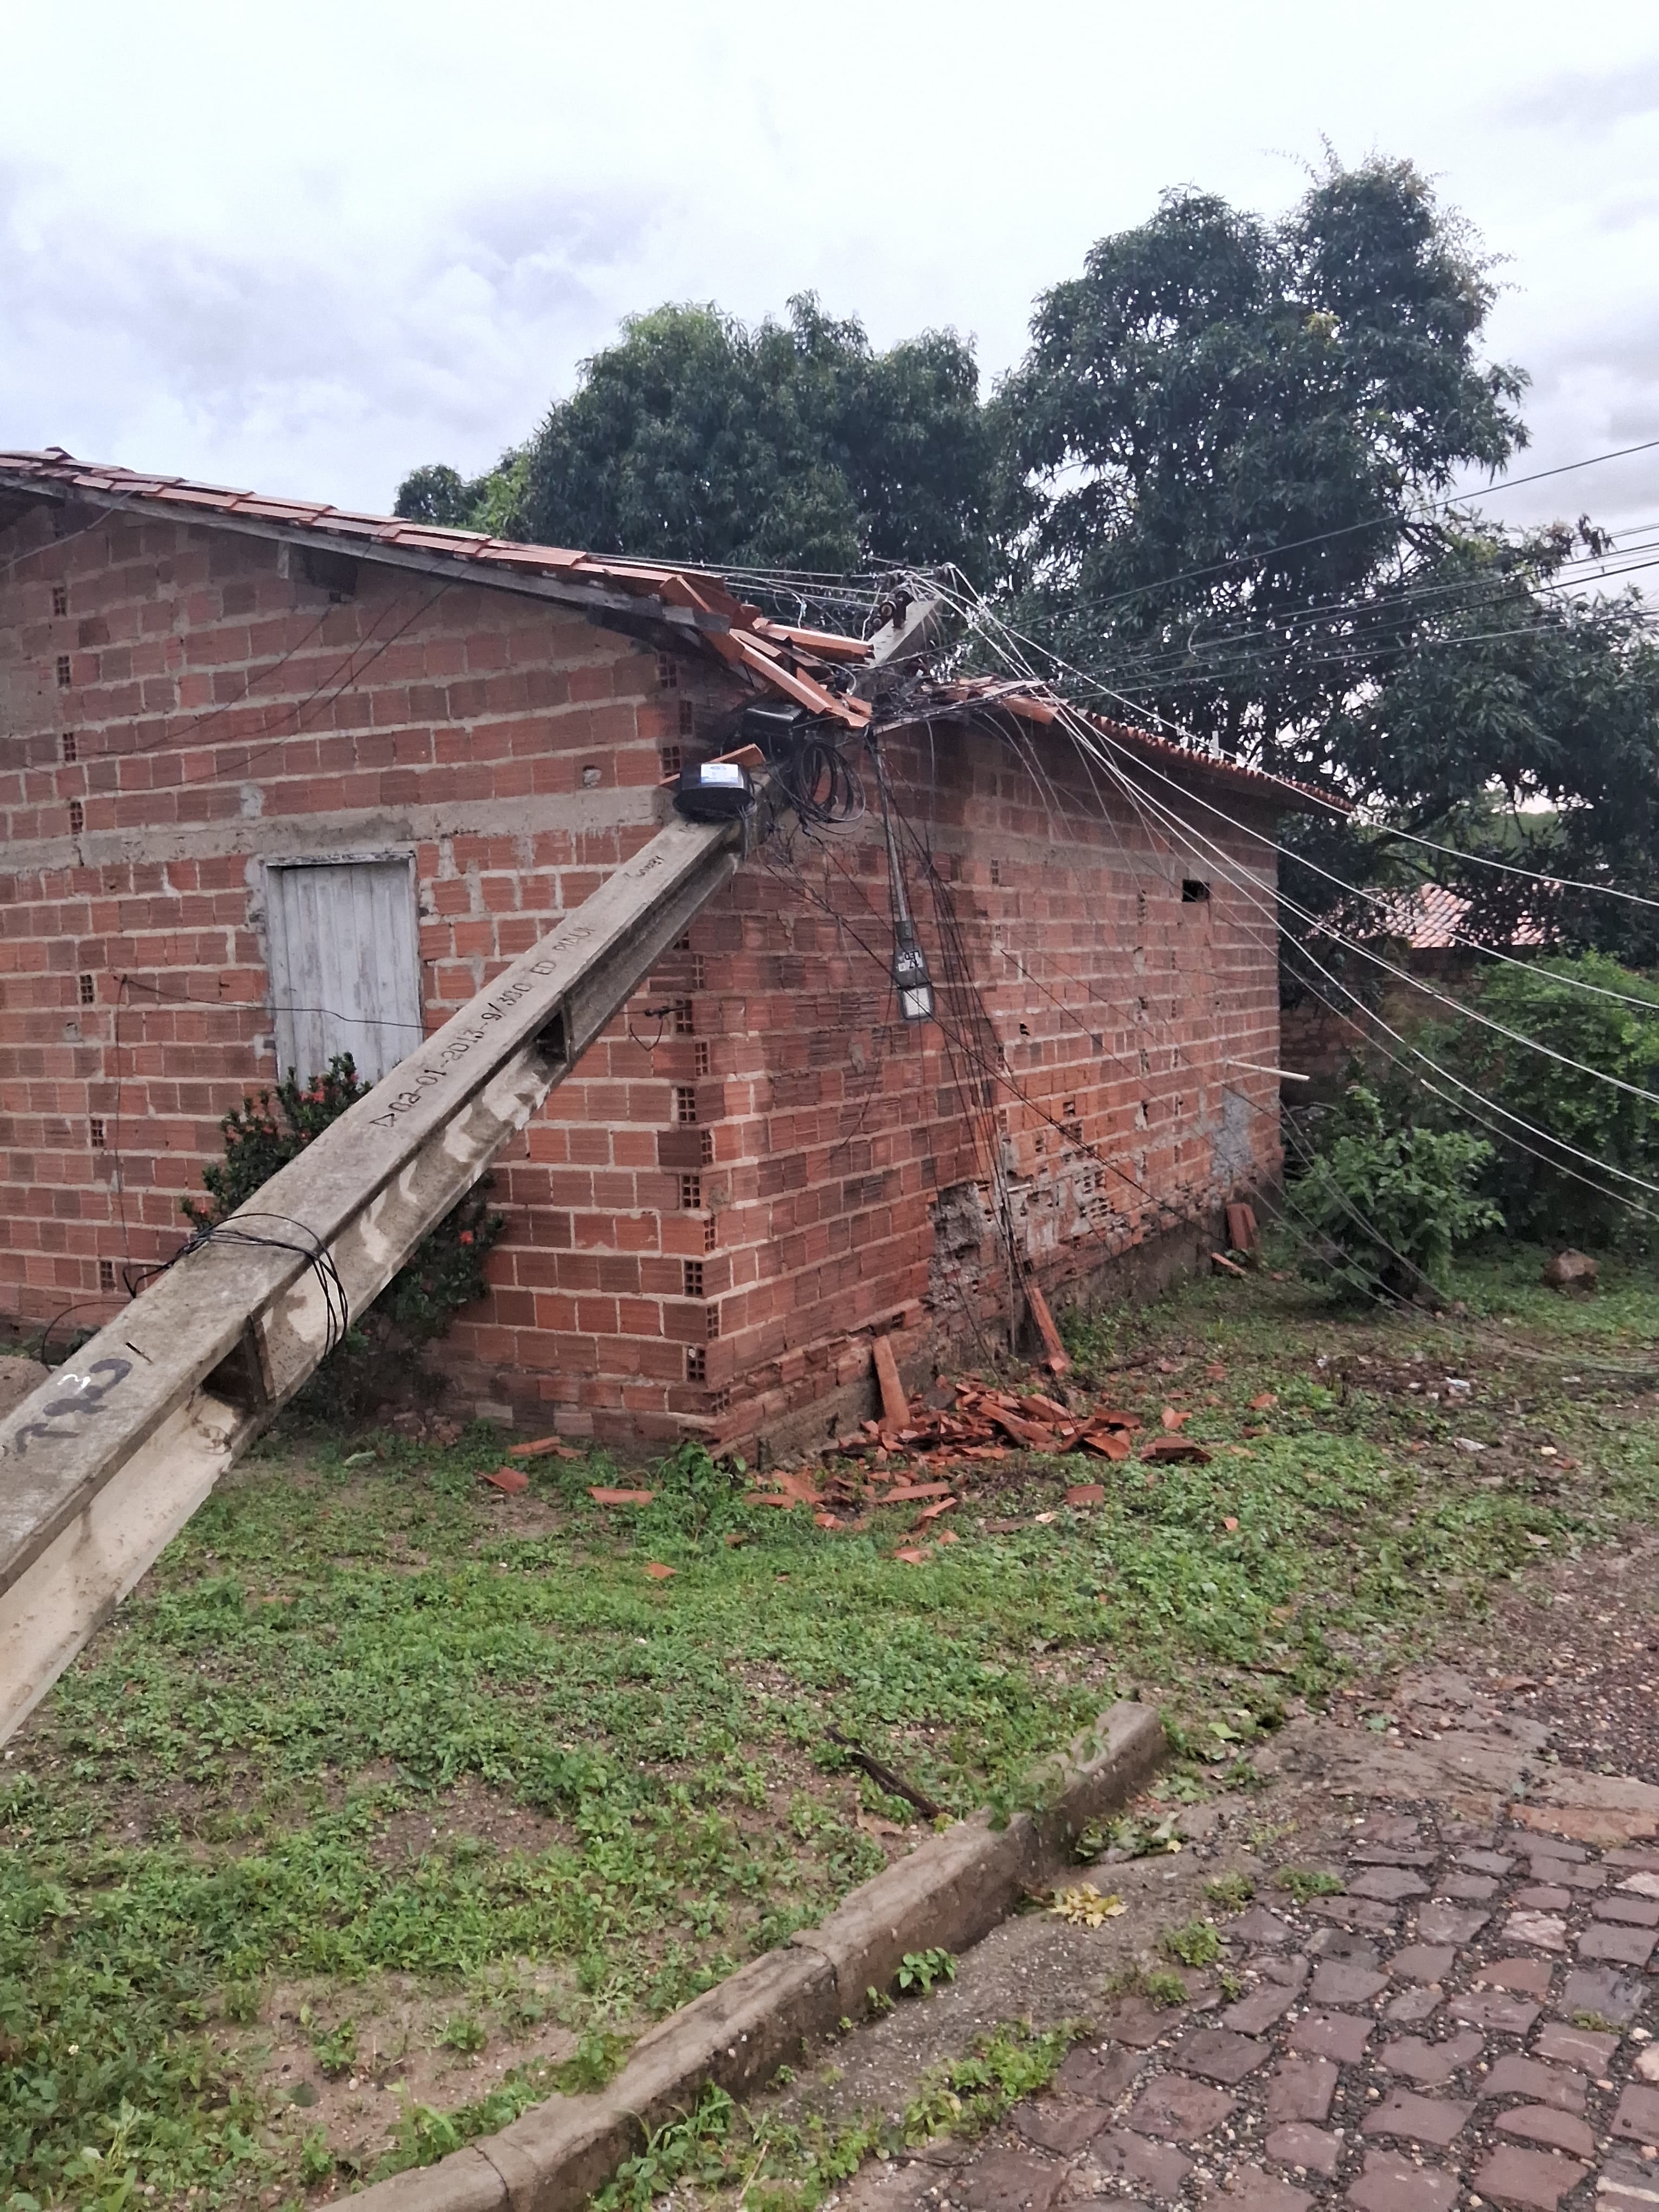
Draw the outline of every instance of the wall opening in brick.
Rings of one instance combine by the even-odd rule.
[[[1183,879],[1182,889],[1182,900],[1183,903],[1204,903],[1209,901],[1211,895],[1210,884],[1202,879]]]
[[[56,660],[56,682],[60,688],[67,688],[71,683],[71,666],[70,655],[58,655]]]
[[[82,973],[77,979],[78,1001],[84,1006],[90,1006],[95,1002],[95,979],[92,973]]]
[[[52,611],[54,617],[63,617],[68,614],[68,589],[65,584],[54,584],[52,588]]]
[[[62,737],[62,758],[66,764],[74,764],[78,758],[77,735],[73,732],[64,732]]]
[[[106,1124],[103,1118],[95,1116],[89,1119],[89,1138],[91,1148],[99,1150],[106,1149]]]
[[[114,1264],[112,1260],[103,1259],[98,1262],[100,1290],[112,1292],[115,1287],[115,1275]]]
[[[694,1086],[678,1085],[673,1089],[673,1115],[676,1124],[682,1126],[695,1125],[698,1120],[696,1095]]]
[[[689,1260],[683,1261],[683,1292],[685,1297],[701,1299],[704,1295],[704,1268],[702,1261]]]
[[[707,1355],[704,1347],[698,1346],[688,1346],[685,1349],[685,1371],[687,1382],[703,1383],[707,1377]]]
[[[70,802],[69,811],[70,831],[72,836],[79,836],[84,829],[84,807],[78,799]]]
[[[700,1210],[702,1203],[701,1174],[686,1172],[679,1176],[680,1204],[683,1210]]]

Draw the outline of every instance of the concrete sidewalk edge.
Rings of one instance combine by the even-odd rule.
[[[984,1938],[1019,1901],[1070,1861],[1079,1836],[1127,1799],[1162,1761],[1168,1746],[1156,1711],[1127,1700],[1112,1705],[1045,1777],[1044,1807],[995,1829],[983,1813],[931,1838],[849,1894],[823,1923],[749,1964],[645,2034],[608,2087],[592,2095],[553,2095],[495,2135],[483,2137],[435,2163],[368,2186],[351,2200],[363,2212],[574,2212],[657,2128],[690,2108],[710,2081],[736,2096],[766,2081],[812,2037],[829,2033],[862,2006],[867,1989],[888,1989],[905,1953],[937,1948],[960,1953]]]

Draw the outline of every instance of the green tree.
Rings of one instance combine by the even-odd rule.
[[[441,527],[480,532],[496,536],[522,538],[521,511],[527,459],[525,451],[509,449],[493,470],[469,481],[447,464],[428,465],[412,471],[398,487],[393,512],[400,518]]]
[[[1501,466],[1523,441],[1518,370],[1481,362],[1476,349],[1494,294],[1486,262],[1409,164],[1376,160],[1346,171],[1333,164],[1283,221],[1272,224],[1196,191],[1170,193],[1150,222],[1096,244],[1082,272],[1038,301],[1030,351],[996,399],[1010,467],[1011,576],[1026,624],[1144,707],[1240,754],[1306,773],[1328,771],[1329,725],[1395,653],[1419,573],[1439,556],[1447,532],[1429,510],[1463,468]]]
[[[1513,1232],[1548,1241],[1651,1248],[1659,1200],[1640,1185],[1659,1186],[1659,1110],[1644,1093],[1659,1093],[1659,984],[1599,954],[1498,969],[1470,996],[1486,1022],[1455,1020],[1427,1027],[1417,1041],[1434,1059],[1528,1127],[1527,1150],[1504,1146],[1484,1179]],[[1443,1092],[1442,1125],[1462,1117],[1455,1099]],[[1534,1039],[1549,1049],[1543,1054],[1512,1041],[1516,1036]]]
[[[1474,1187],[1492,1159],[1492,1146],[1462,1129],[1438,1130],[1393,1121],[1372,1091],[1356,1084],[1320,1130],[1318,1148],[1291,1191],[1291,1206],[1313,1232],[1316,1255],[1309,1263],[1341,1299],[1361,1303],[1384,1296],[1407,1299],[1446,1291],[1454,1250],[1504,1222],[1496,1206]]]
[[[1436,857],[1435,872],[1470,902],[1462,929],[1478,940],[1506,945],[1524,933],[1649,964],[1659,957],[1659,913],[1570,886],[1607,884],[1659,898],[1659,660],[1645,610],[1635,594],[1583,596],[1565,589],[1576,548],[1599,554],[1607,541],[1583,524],[1517,538],[1467,529],[1449,534],[1392,660],[1365,695],[1332,720],[1332,752],[1355,789],[1379,805],[1385,818],[1466,851],[1467,861]],[[1541,883],[1480,864],[1494,859],[1553,880]]]
[[[511,535],[607,554],[674,560],[718,568],[753,566],[844,572],[881,562],[957,562],[981,580],[986,577],[993,435],[980,404],[973,348],[951,331],[928,331],[878,354],[857,320],[830,318],[810,295],[792,299],[786,323],[768,319],[752,328],[712,306],[667,306],[627,321],[619,342],[584,362],[574,392],[556,404],[527,447],[502,465],[514,486],[506,525]],[[450,468],[416,470],[398,490],[398,514],[473,527],[485,478],[469,484]]]
[[[320,1415],[356,1418],[414,1382],[419,1349],[447,1331],[458,1313],[485,1293],[485,1261],[505,1231],[505,1218],[489,1208],[487,1177],[432,1229],[365,1315],[353,1316],[345,1337],[306,1388],[302,1401]],[[293,1074],[222,1117],[224,1157],[203,1169],[205,1199],[186,1196],[180,1208],[196,1232],[210,1231],[252,1200],[271,1177],[373,1087],[358,1078],[350,1054],[336,1054],[325,1071],[301,1085]],[[249,1226],[258,1234],[266,1226],[255,1220]]]
[[[1497,943],[1528,922],[1547,940],[1659,958],[1659,935],[1641,908],[1501,875],[1479,863],[1494,856],[1550,874],[1659,892],[1659,659],[1636,598],[1584,597],[1563,587],[1609,543],[1591,524],[1511,533],[1446,501],[1449,486],[1470,468],[1498,470],[1525,443],[1520,370],[1483,359],[1480,343],[1496,289],[1476,240],[1408,163],[1376,159],[1346,170],[1332,161],[1283,220],[1271,223],[1196,191],[1170,193],[1151,222],[1097,244],[1082,271],[1038,301],[1030,353],[999,392],[1007,579],[1018,625],[1065,661],[1099,675],[1097,704],[1164,717],[1233,754],[1365,803],[1369,817],[1462,848],[1469,860],[1434,865],[1471,899],[1468,933]],[[1414,872],[1386,837],[1313,820],[1285,832],[1312,864],[1285,872],[1290,939],[1317,951],[1293,907],[1363,933],[1368,915],[1317,870],[1365,885]]]

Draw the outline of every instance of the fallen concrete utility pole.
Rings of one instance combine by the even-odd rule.
[[[270,1180],[210,1240],[181,1258],[0,1423],[0,1741],[9,1735],[270,1419],[331,1348],[342,1291],[350,1316],[368,1307],[429,1230],[469,1191],[698,910],[734,873],[749,830],[742,819],[709,824],[677,819]]]

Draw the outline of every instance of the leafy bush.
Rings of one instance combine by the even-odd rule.
[[[953,1955],[943,1948],[933,1948],[917,1953],[905,1953],[896,1976],[896,1987],[901,1994],[918,1993],[924,1996],[928,1996],[936,1979],[955,1980],[956,1964]]]
[[[1485,980],[1476,1003],[1487,1019],[1562,1056],[1558,1060],[1471,1020],[1438,1025],[1419,1042],[1473,1089],[1545,1135],[1515,1132],[1532,1150],[1502,1143],[1483,1180],[1512,1232],[1555,1243],[1641,1244],[1651,1241],[1650,1224],[1627,1200],[1659,1210],[1659,1202],[1605,1172],[1608,1166],[1659,1184],[1659,1106],[1579,1071],[1585,1067],[1644,1090],[1659,1092],[1659,985],[1597,952],[1500,969]]]
[[[1159,2008],[1170,2008],[1186,2003],[1188,1995],[1187,1985],[1177,1973],[1167,1967],[1158,1967],[1145,1972],[1140,1977],[1140,1991],[1148,2002]]]
[[[1455,1249],[1504,1221],[1497,1206],[1474,1187],[1492,1158],[1492,1146],[1463,1130],[1389,1125],[1378,1097],[1363,1085],[1354,1085],[1339,1108],[1319,1126],[1318,1149],[1294,1189],[1292,1203],[1319,1243],[1317,1266],[1340,1295],[1364,1301],[1384,1294],[1409,1298],[1426,1285],[1443,1292]]]
[[[1206,1897],[1222,1910],[1231,1912],[1242,1911],[1255,1895],[1255,1884],[1248,1875],[1238,1870],[1231,1870],[1207,1880],[1203,1887]]]
[[[484,1262],[505,1229],[504,1218],[488,1206],[486,1177],[431,1231],[367,1314],[358,1316],[305,1393],[311,1409],[325,1418],[354,1419],[412,1378],[418,1349],[446,1331],[457,1313],[484,1294]],[[225,1220],[373,1086],[358,1079],[351,1055],[338,1054],[303,1087],[291,1076],[223,1116],[224,1159],[203,1170],[207,1199],[185,1198],[181,1209],[197,1231],[209,1229]]]

